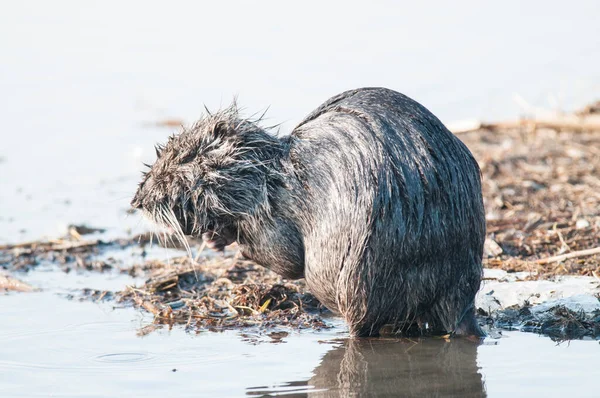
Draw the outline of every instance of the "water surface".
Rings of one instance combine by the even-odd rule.
[[[358,396],[410,396],[501,397],[562,396],[597,397],[596,381],[600,375],[600,348],[597,341],[552,342],[549,338],[520,332],[505,332],[503,338],[478,344],[467,340],[426,339],[422,340],[376,339],[350,340],[341,324],[323,332],[293,332],[279,342],[260,332],[187,333],[180,328],[160,329],[143,336],[139,331],[152,320],[131,309],[113,309],[113,302],[97,303],[69,300],[50,292],[1,296],[0,317],[3,321],[0,331],[0,395],[7,397],[51,396],[56,397],[174,396],[181,397],[213,397],[260,396],[292,393],[296,396],[337,397]]]

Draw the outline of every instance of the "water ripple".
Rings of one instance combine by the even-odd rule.
[[[91,359],[98,362],[109,363],[127,363],[138,362],[149,361],[154,359],[154,357],[147,353],[126,352],[128,353],[116,353],[97,355]]]

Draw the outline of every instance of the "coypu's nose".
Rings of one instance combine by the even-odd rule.
[[[139,193],[138,195],[137,191],[130,203],[131,207],[135,209],[142,209],[142,202],[139,198]]]

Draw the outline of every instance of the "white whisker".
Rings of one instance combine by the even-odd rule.
[[[187,240],[173,210],[174,209],[170,209],[165,212],[165,218],[174,231],[177,238],[184,247],[187,253],[188,257],[190,261],[190,265],[195,276],[197,280],[198,278],[197,272],[194,266],[195,264],[191,249]]]

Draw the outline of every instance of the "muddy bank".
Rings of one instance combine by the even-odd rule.
[[[576,276],[558,276],[547,279],[531,279],[530,274],[525,272],[510,273],[497,269],[486,269],[483,285],[475,299],[480,323],[485,324],[492,335],[496,334],[497,330],[518,330],[546,335],[558,340],[600,337],[600,280],[594,277]]]
[[[532,271],[532,278],[574,274],[600,277],[600,131],[583,131],[542,128],[532,129],[525,127],[500,130],[487,129],[461,134],[460,137],[474,153],[482,169],[488,237],[485,265],[490,268],[499,268],[509,271]]]
[[[123,286],[121,290],[110,291],[85,288],[68,295],[71,299],[112,302],[116,306],[133,306],[153,315],[153,322],[138,331],[142,336],[159,328],[179,325],[192,332],[252,329],[273,335],[275,339],[287,330],[313,329],[320,330],[331,326],[331,315],[306,289],[303,281],[288,281],[256,264],[240,259],[234,249],[219,257],[210,251],[195,251],[193,259],[187,256],[172,257],[167,262],[145,254],[146,260],[127,267],[115,254],[144,252],[149,243],[136,243],[140,237],[105,242],[62,240],[59,245],[36,245],[36,256],[20,247],[11,249],[5,254],[15,261],[2,264],[16,275],[28,272],[36,272],[36,267],[22,267],[22,257],[34,256],[34,263],[42,266],[59,259],[55,265],[57,272],[102,273],[108,277],[113,274],[142,275],[147,281],[134,286]],[[497,336],[501,330],[520,330],[548,335],[556,339],[595,338],[600,337],[600,281],[593,277],[543,274],[546,278],[527,272],[509,272],[498,269],[486,269],[482,288],[477,298],[479,321],[492,336]],[[85,264],[105,264],[87,268]],[[108,255],[111,261],[97,259]]]

